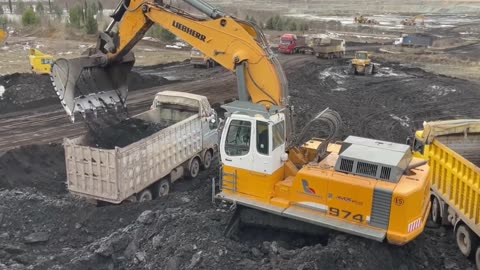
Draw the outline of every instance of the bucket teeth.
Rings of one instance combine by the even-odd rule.
[[[64,59],[58,59],[53,65],[51,78],[55,91],[59,98],[63,107],[73,123],[80,114],[82,118],[87,118],[91,115],[94,117],[101,115],[111,116],[110,110],[115,114],[123,115],[126,111],[126,101],[128,93],[128,74],[133,66],[134,62],[134,55],[130,53],[123,57],[123,61],[104,65],[105,61],[105,56],[98,54],[90,55],[68,60]]]

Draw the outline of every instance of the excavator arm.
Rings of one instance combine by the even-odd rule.
[[[202,19],[157,0],[122,0],[112,16],[112,21],[104,33],[100,33],[96,48],[89,50],[83,57],[68,60],[60,59],[53,65],[52,76],[57,92],[68,115],[75,121],[75,115],[81,113],[84,117],[89,112],[108,111],[112,109],[119,110],[125,109],[128,90],[126,77],[133,66],[135,59],[131,50],[142,38],[151,26],[157,24],[168,30],[237,75],[239,99],[263,105],[288,106],[288,92],[286,79],[282,68],[274,55],[261,31],[252,24],[224,14],[201,0],[184,0],[207,15],[210,19]]]

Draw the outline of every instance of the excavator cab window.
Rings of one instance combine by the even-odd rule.
[[[267,122],[261,121],[257,121],[256,127],[257,133],[257,149],[258,153],[265,155],[269,155],[269,126]]]
[[[273,139],[272,146],[272,151],[276,149],[280,146],[284,144],[285,140],[285,125],[284,121],[283,121],[273,125],[272,130]]]
[[[232,120],[230,124],[226,139],[225,148],[225,152],[230,156],[243,156],[248,154],[250,149],[251,126],[251,122],[247,121],[237,120]]]

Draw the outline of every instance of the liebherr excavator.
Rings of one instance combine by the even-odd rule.
[[[158,0],[123,0],[113,14],[111,24],[99,36],[96,48],[90,50],[82,57],[71,60],[58,60],[53,67],[53,81],[66,112],[74,121],[77,114],[88,116],[92,111],[121,111],[125,106],[127,94],[126,78],[134,62],[132,48],[153,24],[158,24],[198,49],[206,55],[236,74],[239,100],[223,105],[227,112],[220,145],[222,167],[219,193],[215,198],[235,203],[238,209],[256,209],[290,221],[297,221],[320,230],[320,226],[380,241],[401,245],[411,241],[423,231],[430,208],[429,182],[427,178],[429,168],[425,162],[412,158],[409,146],[351,136],[342,143],[331,143],[336,134],[340,120],[337,113],[326,109],[310,122],[322,120],[334,130],[326,140],[312,139],[304,143],[302,139],[310,126],[309,122],[297,137],[292,119],[293,107],[289,105],[288,86],[283,70],[262,32],[253,24],[225,14],[202,0],[184,0],[209,18],[201,19]]]

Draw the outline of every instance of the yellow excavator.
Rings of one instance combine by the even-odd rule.
[[[227,112],[221,137],[220,148],[222,167],[221,171],[220,192],[214,197],[235,203],[237,209],[227,229],[227,233],[246,216],[241,214],[253,209],[283,220],[269,225],[282,227],[292,225],[285,229],[314,231],[324,227],[376,240],[401,245],[411,241],[423,231],[430,207],[429,183],[427,176],[429,169],[424,161],[413,158],[409,146],[351,136],[341,143],[334,143],[341,121],[338,114],[328,109],[321,112],[299,132],[295,132],[293,120],[294,107],[289,104],[288,85],[282,68],[261,30],[254,24],[225,14],[204,1],[198,0],[184,0],[190,5],[207,15],[208,19],[199,18],[157,0],[127,0],[121,2],[112,16],[113,20],[106,30],[100,34],[96,49],[88,51],[83,57],[70,60],[57,60],[53,67],[53,81],[68,115],[75,121],[74,115],[79,113],[88,118],[92,111],[106,110],[112,113],[124,107],[127,95],[126,79],[135,59],[131,50],[153,24],[159,24],[221,65],[236,74],[239,100],[222,106]],[[309,129],[318,120],[332,130],[325,139],[303,140]],[[258,221],[261,214],[250,220]]]
[[[417,20],[421,20],[420,25],[423,26],[425,25],[425,16],[423,15],[419,15],[415,16],[412,17],[408,18],[407,18],[401,21],[401,24],[405,26],[416,26],[418,25]]]

